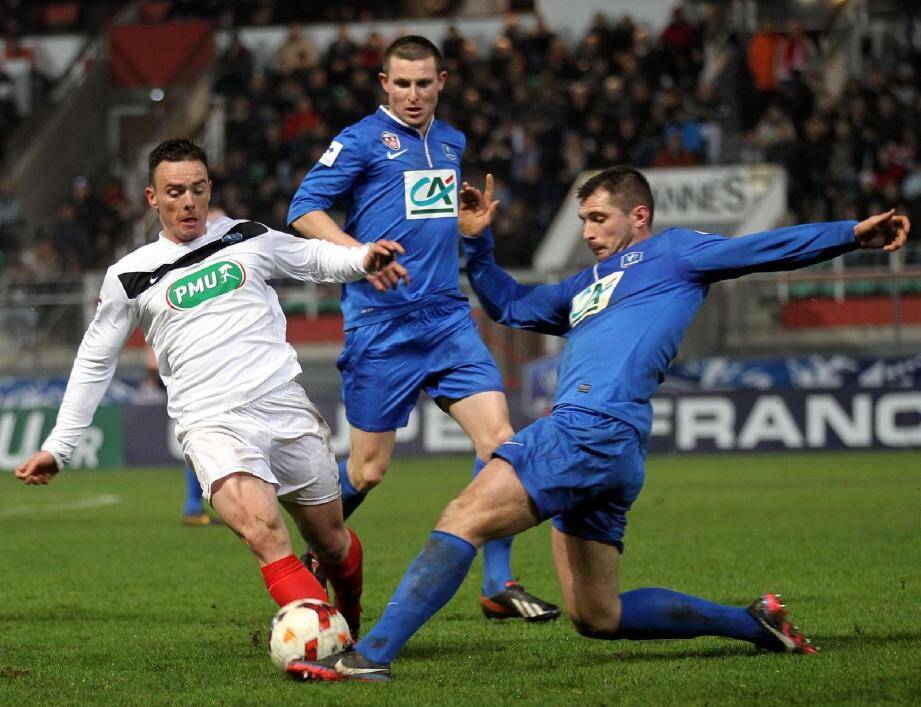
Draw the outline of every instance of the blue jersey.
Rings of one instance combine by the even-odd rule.
[[[504,325],[563,336],[568,339],[560,358],[555,406],[573,406],[600,412],[633,425],[646,441],[652,425],[651,398],[677,351],[684,333],[706,295],[710,283],[754,272],[789,270],[832,258],[857,248],[853,221],[796,226],[732,239],[683,229],[668,229],[609,257],[555,285],[522,286],[496,265],[492,255],[492,235],[488,232],[479,238],[463,238],[470,281],[489,316]]]
[[[460,163],[466,143],[463,133],[437,120],[433,121],[425,135],[394,117],[384,106],[378,111],[342,131],[307,175],[294,196],[288,214],[289,224],[311,211],[329,211],[338,200],[345,204],[347,215],[344,230],[362,243],[384,238],[400,242],[407,252],[400,259],[410,273],[411,284],[385,293],[378,292],[368,281],[349,283],[342,287],[342,307],[346,329],[390,319],[423,306],[455,303],[459,308],[469,306],[458,285],[459,266],[457,224]]]

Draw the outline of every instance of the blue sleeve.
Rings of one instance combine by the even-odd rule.
[[[858,245],[854,235],[855,220],[801,225],[732,238],[681,229],[674,229],[670,235],[670,246],[676,269],[684,279],[711,282],[739,277],[750,273],[791,270],[828,260],[856,249]]]
[[[357,126],[350,126],[337,135],[327,150],[305,177],[295,194],[290,205],[287,220],[289,225],[302,216],[313,211],[329,211],[339,197],[350,191],[364,170],[366,152]]]
[[[493,255],[493,236],[488,229],[482,236],[475,238],[462,238],[466,258],[468,278],[484,309],[492,319],[506,326],[555,335],[565,335],[569,329],[570,294],[566,284],[528,286],[522,285],[496,264]]]

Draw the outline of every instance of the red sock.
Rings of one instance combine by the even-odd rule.
[[[295,600],[308,598],[317,599],[328,602],[328,597],[322,586],[295,555],[292,554],[262,567],[262,572],[267,589],[279,606],[283,606]]]
[[[320,564],[335,592],[335,605],[346,619],[352,631],[353,635],[357,636],[360,619],[360,601],[363,583],[362,547],[359,539],[352,529],[348,529],[351,541],[347,557],[341,564],[333,564],[320,559]]]

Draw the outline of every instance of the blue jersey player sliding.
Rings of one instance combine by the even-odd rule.
[[[344,515],[348,517],[386,474],[394,446],[396,429],[405,426],[421,390],[425,390],[468,434],[476,449],[475,476],[498,445],[512,437],[501,375],[476,329],[466,297],[460,292],[457,225],[460,163],[467,140],[461,132],[434,118],[438,97],[447,77],[439,50],[425,38],[411,35],[396,40],[386,51],[380,80],[389,104],[340,133],[305,178],[292,200],[287,221],[302,234],[349,246],[385,238],[401,243],[407,252],[401,264],[394,262],[377,276],[343,286],[342,301],[346,339],[338,364],[343,376],[343,394],[350,431],[350,456],[339,466]],[[496,538],[484,548],[483,614],[491,618],[523,618],[531,622],[558,618],[560,609],[526,592],[511,576],[509,553],[512,538]],[[338,199],[345,203],[347,216],[343,231],[327,213]],[[406,286],[388,294],[387,287],[402,280]],[[405,264],[413,273],[412,283],[406,276]]]
[[[653,200],[646,178],[633,169],[615,166],[589,179],[578,192],[584,239],[598,263],[555,285],[522,287],[494,263],[488,225],[496,208],[489,176],[484,194],[464,184],[460,222],[471,281],[489,316],[507,325],[566,337],[553,411],[498,447],[486,468],[445,510],[420,555],[413,561],[379,621],[352,651],[317,662],[292,662],[288,672],[298,678],[319,680],[389,680],[391,662],[408,639],[451,598],[461,584],[480,545],[492,538],[518,533],[552,517],[552,551],[569,618],[579,633],[590,638],[640,640],[718,635],[745,641],[772,652],[811,653],[817,651],[787,619],[785,608],[776,594],[764,594],[747,607],[725,606],[663,588],[642,588],[618,594],[618,570],[627,513],[643,486],[646,445],[651,426],[651,398],[711,282],[759,271],[788,270],[829,259],[857,248],[879,248],[891,252],[905,244],[909,220],[890,211],[864,220],[804,225],[730,239],[674,227],[652,236]]]

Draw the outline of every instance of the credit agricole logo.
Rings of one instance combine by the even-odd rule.
[[[404,172],[405,216],[409,219],[456,217],[458,213],[456,173],[451,169],[444,170],[417,170]]]
[[[246,275],[243,266],[235,261],[226,260],[218,262],[175,281],[167,290],[167,300],[170,306],[175,309],[186,310],[191,309],[208,300],[230,292],[240,287],[245,283]]]

